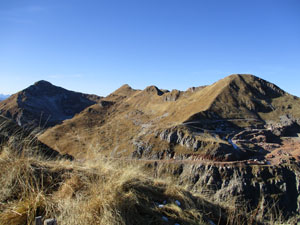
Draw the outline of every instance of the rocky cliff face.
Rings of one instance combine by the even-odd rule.
[[[0,113],[5,116],[14,120],[21,126],[28,126],[37,127],[35,126],[46,127],[56,125],[64,120],[72,118],[75,114],[80,112],[87,107],[98,102],[101,98],[97,96],[93,95],[84,94],[67,90],[53,85],[46,81],[39,81],[24,90],[13,95],[0,103]]]
[[[153,150],[150,143],[150,145],[144,142],[135,142],[133,143],[136,149],[133,153],[133,157],[148,159],[189,159],[193,160],[198,159],[211,159],[220,161],[221,160],[236,160],[241,159],[240,151],[234,149],[234,147],[226,141],[208,134],[202,135],[195,135],[189,130],[178,127],[174,127],[167,129],[160,131],[162,132],[158,131],[155,138],[168,143],[164,149],[157,150]],[[183,153],[176,152],[176,148],[179,146],[187,150]]]
[[[278,166],[241,165],[233,164],[222,164],[186,163],[169,163],[158,162],[148,165],[158,177],[171,176],[175,179],[178,184],[183,185],[195,193],[203,195],[212,201],[220,204],[226,207],[230,207],[245,210],[255,214],[257,218],[268,218],[278,216],[280,211],[282,217],[286,220],[290,218],[300,218],[300,174],[299,165],[295,164],[286,164]]]

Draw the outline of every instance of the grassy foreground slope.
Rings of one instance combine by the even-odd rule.
[[[137,224],[210,224],[243,224],[254,221],[243,216],[242,212],[227,210],[206,200],[202,196],[197,196],[165,179],[161,180],[146,173],[142,166],[138,166],[134,163],[122,162],[113,162],[102,159],[91,161],[79,162],[60,160],[47,160],[37,156],[22,156],[14,154],[8,146],[3,146],[0,155],[0,225],[9,225],[33,224],[35,216],[42,216],[46,218],[56,218],[59,224],[105,224],[109,225],[124,224],[132,225]]]
[[[172,178],[161,178],[157,177],[147,169],[147,166],[139,161],[113,161],[102,158],[80,162],[76,161],[46,159],[39,156],[16,155],[10,146],[1,146],[0,161],[0,225],[19,225],[34,224],[34,219],[37,215],[46,218],[56,218],[59,225],[68,224],[104,224],[111,225],[122,224],[126,225],[145,224],[178,224],[182,225],[195,224],[272,224],[281,222],[280,212],[269,220],[257,221],[256,212],[245,213],[244,208],[232,208],[230,205],[226,206],[211,202],[201,195],[190,192],[182,186],[176,185]]]

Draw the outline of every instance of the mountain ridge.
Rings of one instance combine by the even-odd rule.
[[[19,125],[26,126],[38,126],[47,127],[55,125],[63,121],[63,120],[72,118],[75,114],[80,112],[85,108],[100,101],[101,97],[94,95],[90,95],[72,91],[53,85],[47,81],[42,80],[37,82],[25,89],[11,96],[7,99],[1,102],[0,103],[0,110],[1,114],[16,121]]]
[[[125,85],[102,100],[112,103],[95,104],[87,108],[70,120],[65,121],[61,124],[50,129],[40,136],[40,140],[57,150],[81,158],[93,148],[98,152],[107,156],[114,155],[118,157],[134,157],[152,159],[158,159],[170,158],[174,159],[193,158],[206,158],[216,160],[239,160],[248,159],[252,157],[263,158],[269,151],[270,146],[280,145],[275,134],[267,130],[268,124],[280,123],[280,116],[288,114],[295,118],[300,118],[300,103],[299,99],[285,92],[275,85],[253,75],[247,75],[235,74],[220,80],[211,85],[187,91],[164,91],[154,86],[149,86],[142,90],[134,90]],[[244,135],[236,135],[249,128],[254,129],[261,129],[260,133],[256,132],[253,137],[260,135],[273,142],[264,145],[254,144],[240,140]]]
[[[38,134],[27,127],[18,126],[15,122],[0,115],[0,153],[3,171],[2,180],[4,190],[1,196],[9,205],[3,205],[0,220],[9,225],[13,218],[22,218],[27,213],[19,210],[25,208],[32,216],[32,220],[49,208],[59,208],[51,217],[63,222],[71,215],[79,215],[84,206],[92,224],[100,221],[102,216],[109,219],[103,221],[117,223],[114,218],[120,216],[102,210],[102,206],[122,213],[121,218],[128,213],[128,207],[132,209],[132,219],[128,224],[148,222],[174,224],[178,223],[237,224],[249,223],[266,224],[295,224],[299,222],[300,128],[299,99],[285,92],[276,86],[255,76],[238,74],[227,77],[208,86],[193,88],[183,91],[176,90],[168,91],[152,85],[142,90],[134,90],[129,85],[124,85],[96,103],[88,106],[74,116]],[[24,93],[17,95],[21,102],[39,103],[45,100],[44,96],[56,96],[60,89],[50,86],[48,82],[40,81]],[[40,101],[33,101],[31,96],[39,92]],[[42,204],[41,210],[27,205],[29,201],[34,206]],[[182,212],[187,212],[188,220],[184,221]],[[87,224],[86,215],[82,219],[82,223]],[[77,217],[72,217],[70,223],[77,221]],[[163,180],[171,180],[170,184],[162,183]],[[96,199],[95,204],[90,204],[90,199]],[[213,205],[206,206],[210,202],[215,202],[217,207]],[[61,206],[62,200],[66,200],[66,205]],[[137,220],[137,211],[142,218]],[[15,196],[19,189],[24,191]],[[120,202],[119,196],[126,196]],[[141,204],[136,206],[137,199]],[[65,90],[59,94],[64,96]],[[32,197],[35,192],[38,197]],[[23,197],[30,196],[29,200]],[[43,203],[39,202],[41,196]]]

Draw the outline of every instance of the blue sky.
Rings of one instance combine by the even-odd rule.
[[[135,88],[142,89],[149,85],[155,85],[161,88],[185,90],[189,87],[210,84],[232,73],[252,73],[276,84],[292,94],[300,96],[300,0],[146,0],[25,0],[0,0],[0,93],[13,93],[25,88],[36,81],[43,79],[72,90],[101,95],[107,95],[125,83]]]

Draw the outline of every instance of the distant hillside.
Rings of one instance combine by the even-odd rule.
[[[10,97],[10,95],[8,95],[0,94],[0,101],[2,101]]]
[[[96,103],[102,98],[95,95],[84,94],[67,90],[53,85],[46,81],[39,81],[27,88],[11,96],[7,99],[1,102],[0,103],[0,110],[1,114],[16,121],[20,126],[34,126],[47,127],[55,125],[63,121],[64,120],[72,118],[75,114],[80,112],[87,107]]]
[[[40,137],[41,141],[63,153],[69,153],[77,157],[83,157],[92,150],[108,156],[119,157],[132,157],[152,159],[198,159],[207,158],[217,160],[238,160],[264,157],[273,148],[281,143],[280,139],[270,127],[279,123],[279,128],[284,120],[288,120],[287,124],[295,123],[300,116],[300,102],[298,98],[285,92],[275,85],[252,75],[242,75],[236,74],[227,77],[211,85],[197,88],[191,88],[186,91],[175,90],[171,91],[161,90],[153,85],[141,90],[135,90],[125,85],[107,97],[102,99],[101,103],[89,107],[73,118],[48,130]],[[246,137],[244,133],[239,133],[251,128],[257,130]],[[251,137],[254,141],[246,142],[244,138]],[[263,142],[256,141],[258,137],[263,138]],[[298,127],[295,125],[294,134],[298,132]],[[283,119],[285,115],[288,115],[287,119]]]

